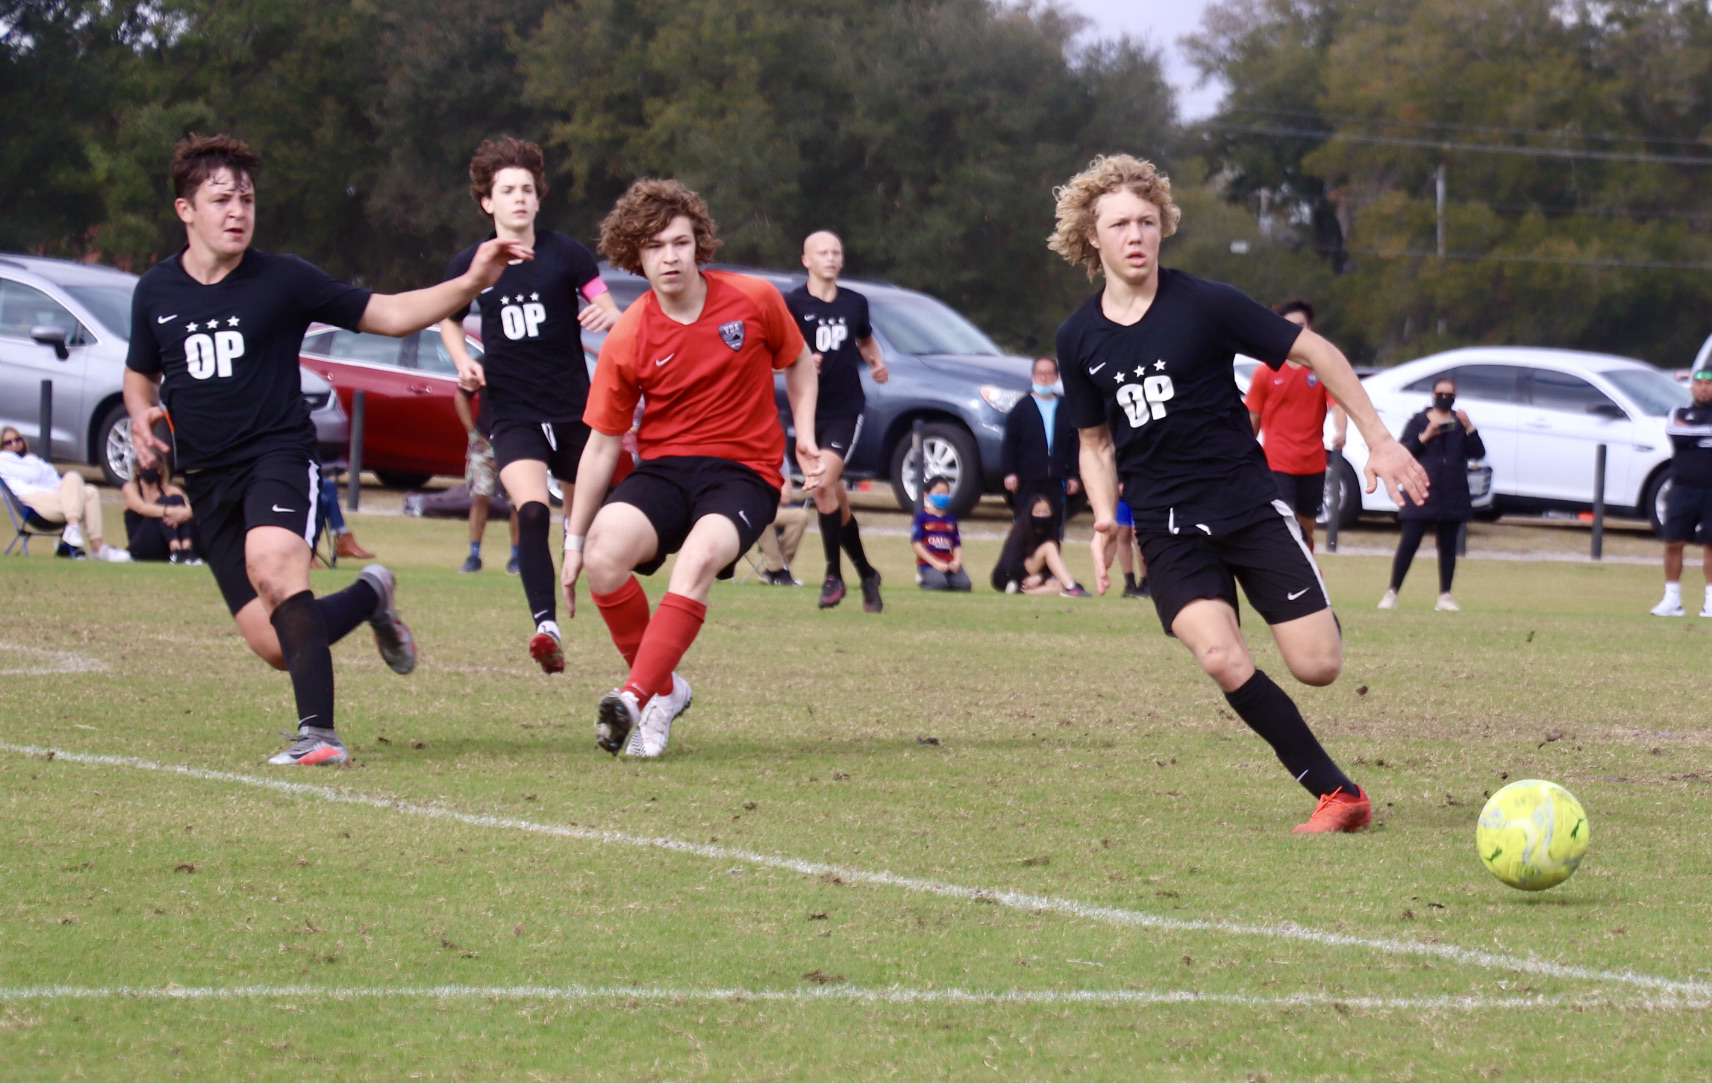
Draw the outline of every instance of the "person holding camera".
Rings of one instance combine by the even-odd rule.
[[[1419,545],[1430,525],[1436,529],[1440,591],[1436,611],[1459,611],[1451,593],[1459,530],[1473,515],[1467,476],[1467,461],[1485,456],[1484,444],[1466,412],[1454,409],[1457,385],[1448,375],[1434,382],[1432,405],[1408,420],[1399,442],[1416,457],[1431,479],[1426,499],[1419,504],[1405,502],[1399,511],[1401,534],[1389,588],[1378,604],[1379,609],[1396,609],[1399,591]]]

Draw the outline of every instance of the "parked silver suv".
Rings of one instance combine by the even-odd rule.
[[[0,254],[0,422],[36,436],[34,450],[53,461],[100,465],[109,483],[116,486],[129,479],[133,463],[129,419],[122,401],[122,382],[130,325],[131,299],[138,276],[105,267],[39,257]],[[343,457],[349,438],[349,421],[328,383],[315,373],[300,369],[303,393],[310,406],[323,462]],[[52,381],[52,444],[39,438],[42,381]]]

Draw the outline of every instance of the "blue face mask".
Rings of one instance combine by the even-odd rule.
[[[937,512],[943,512],[948,509],[951,501],[950,493],[931,493],[926,496],[926,503],[933,510]]]
[[[1033,393],[1040,396],[1051,396],[1054,392],[1055,384],[1047,384],[1033,383],[1032,386]]]

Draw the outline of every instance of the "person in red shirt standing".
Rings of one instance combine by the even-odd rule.
[[[1329,408],[1335,423],[1333,446],[1341,450],[1346,440],[1347,417],[1312,371],[1292,360],[1275,372],[1257,368],[1245,402],[1256,435],[1264,435],[1264,452],[1283,501],[1294,512],[1310,551],[1314,548],[1314,528],[1322,507],[1327,464],[1323,432]],[[1315,311],[1308,301],[1294,299],[1278,307],[1278,314],[1306,329],[1311,329]]]
[[[703,200],[675,180],[641,179],[632,184],[601,224],[600,250],[615,266],[646,277],[651,287],[619,318],[602,347],[583,419],[592,431],[578,464],[576,491],[566,521],[562,584],[569,614],[575,616],[575,585],[586,567],[593,599],[630,671],[623,685],[600,698],[596,730],[597,746],[612,754],[658,756],[665,748],[672,724],[692,703],[691,686],[674,672],[704,622],[711,582],[731,576],[734,563],[773,521],[779,501],[783,436],[775,404],[773,374],[783,370],[797,435],[796,454],[808,491],[820,484],[824,470],[814,435],[817,377],[813,357],[777,288],[751,276],[700,269],[717,250],[716,227]],[[637,401],[645,403],[637,433],[640,465],[607,493]],[[653,615],[635,572],[652,575],[673,552],[677,555],[666,591]]]

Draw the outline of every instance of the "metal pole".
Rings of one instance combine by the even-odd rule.
[[[52,461],[54,457],[52,446],[53,392],[53,383],[51,379],[42,379],[40,385],[39,432],[37,454],[47,461]]]
[[[358,388],[353,394],[349,456],[349,474],[347,482],[347,508],[355,512],[359,506],[362,465],[363,439],[366,409],[366,392]]]
[[[1607,460],[1607,445],[1602,443],[1596,446],[1595,466],[1593,522],[1591,546],[1591,557],[1595,560],[1602,560],[1602,556],[1605,510],[1605,480]]]
[[[925,478],[926,474],[925,457],[924,422],[918,418],[912,425],[912,446],[914,454],[914,469],[915,491],[913,502],[913,510],[920,513],[925,507]]]
[[[1327,476],[1331,483],[1329,487],[1329,499],[1327,503],[1326,547],[1328,552],[1337,553],[1339,528],[1343,455],[1341,449],[1334,448],[1327,451]]]
[[[1436,240],[1437,256],[1442,260],[1446,254],[1446,166],[1441,162],[1436,170],[1435,181],[1436,213]]]
[[[1467,553],[1467,545],[1468,523],[1465,519],[1459,526],[1455,549],[1458,557],[1466,557]]]

